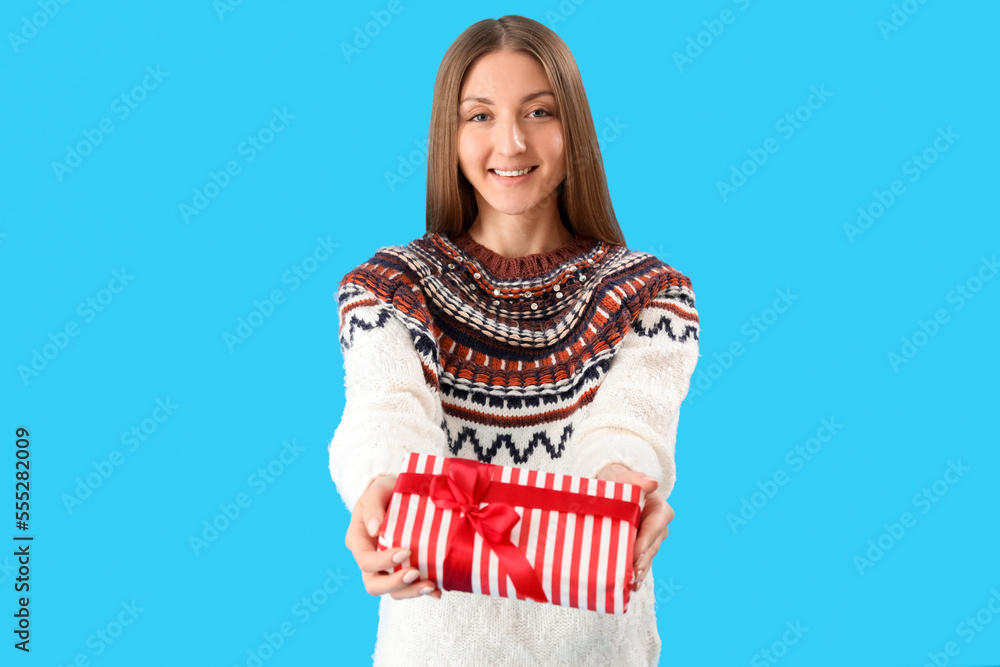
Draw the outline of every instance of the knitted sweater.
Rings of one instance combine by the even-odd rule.
[[[404,246],[386,246],[342,278],[338,294],[341,348],[345,372],[345,410],[329,446],[331,475],[349,512],[376,475],[398,473],[404,453],[414,451],[592,478],[607,463],[619,462],[659,480],[659,491],[668,496],[675,482],[674,450],[679,411],[698,357],[698,320],[691,280],[652,255],[581,236],[553,251],[514,258],[500,256],[462,232],[453,238],[430,232]],[[440,600],[429,597],[401,600],[382,595],[374,663],[393,665],[657,665],[661,644],[656,625],[652,570],[622,616],[529,601],[445,591]]]

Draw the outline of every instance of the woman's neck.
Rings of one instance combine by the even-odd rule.
[[[510,255],[503,255],[476,241],[465,229],[452,239],[455,245],[480,262],[483,267],[499,279],[508,279],[528,278],[542,275],[563,263],[592,249],[598,241],[586,236],[578,235],[562,245],[541,252]]]
[[[484,224],[479,218],[465,231],[476,243],[503,257],[519,257],[544,253],[563,247],[573,242],[576,237],[560,221],[549,225],[525,224]]]

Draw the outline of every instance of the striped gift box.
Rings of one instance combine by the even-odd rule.
[[[468,459],[411,453],[405,456],[379,537],[378,550],[405,546],[412,556],[390,571],[416,567],[422,579],[432,580],[442,589],[537,601],[619,615],[627,610],[632,577],[633,548],[645,497],[635,485],[484,463]]]

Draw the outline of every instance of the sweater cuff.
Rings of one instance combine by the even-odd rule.
[[[343,474],[331,465],[330,472],[348,512],[352,513],[359,498],[379,475],[398,475],[402,468],[402,463],[408,451],[396,445],[379,444],[360,451],[347,466],[352,474]]]
[[[650,476],[662,485],[664,475],[660,462],[652,446],[641,438],[623,429],[604,428],[601,432],[599,443],[579,454],[576,467],[578,476],[595,477],[605,465],[619,462],[632,470]]]

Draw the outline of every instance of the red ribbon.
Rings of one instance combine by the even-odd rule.
[[[580,493],[539,488],[492,480],[490,467],[470,459],[447,457],[444,462],[441,474],[400,473],[394,492],[428,495],[437,508],[456,510],[452,517],[442,575],[444,589],[471,592],[472,568],[475,533],[481,535],[486,545],[494,551],[520,594],[537,601],[549,602],[543,588],[531,564],[522,552],[510,539],[510,533],[521,518],[511,505],[571,513],[594,514],[627,521],[638,528],[642,511],[636,503]]]
[[[499,561],[506,569],[519,594],[540,602],[549,601],[529,561],[510,539],[511,530],[520,521],[520,517],[510,505],[498,502],[487,503],[481,506],[483,496],[492,482],[489,469],[470,460],[455,458],[447,462],[442,474],[434,476],[431,482],[430,498],[438,508],[457,510],[457,516],[453,514],[443,572],[445,590],[469,590],[472,577],[472,565],[474,546],[474,533],[480,534],[486,545],[497,554]]]

